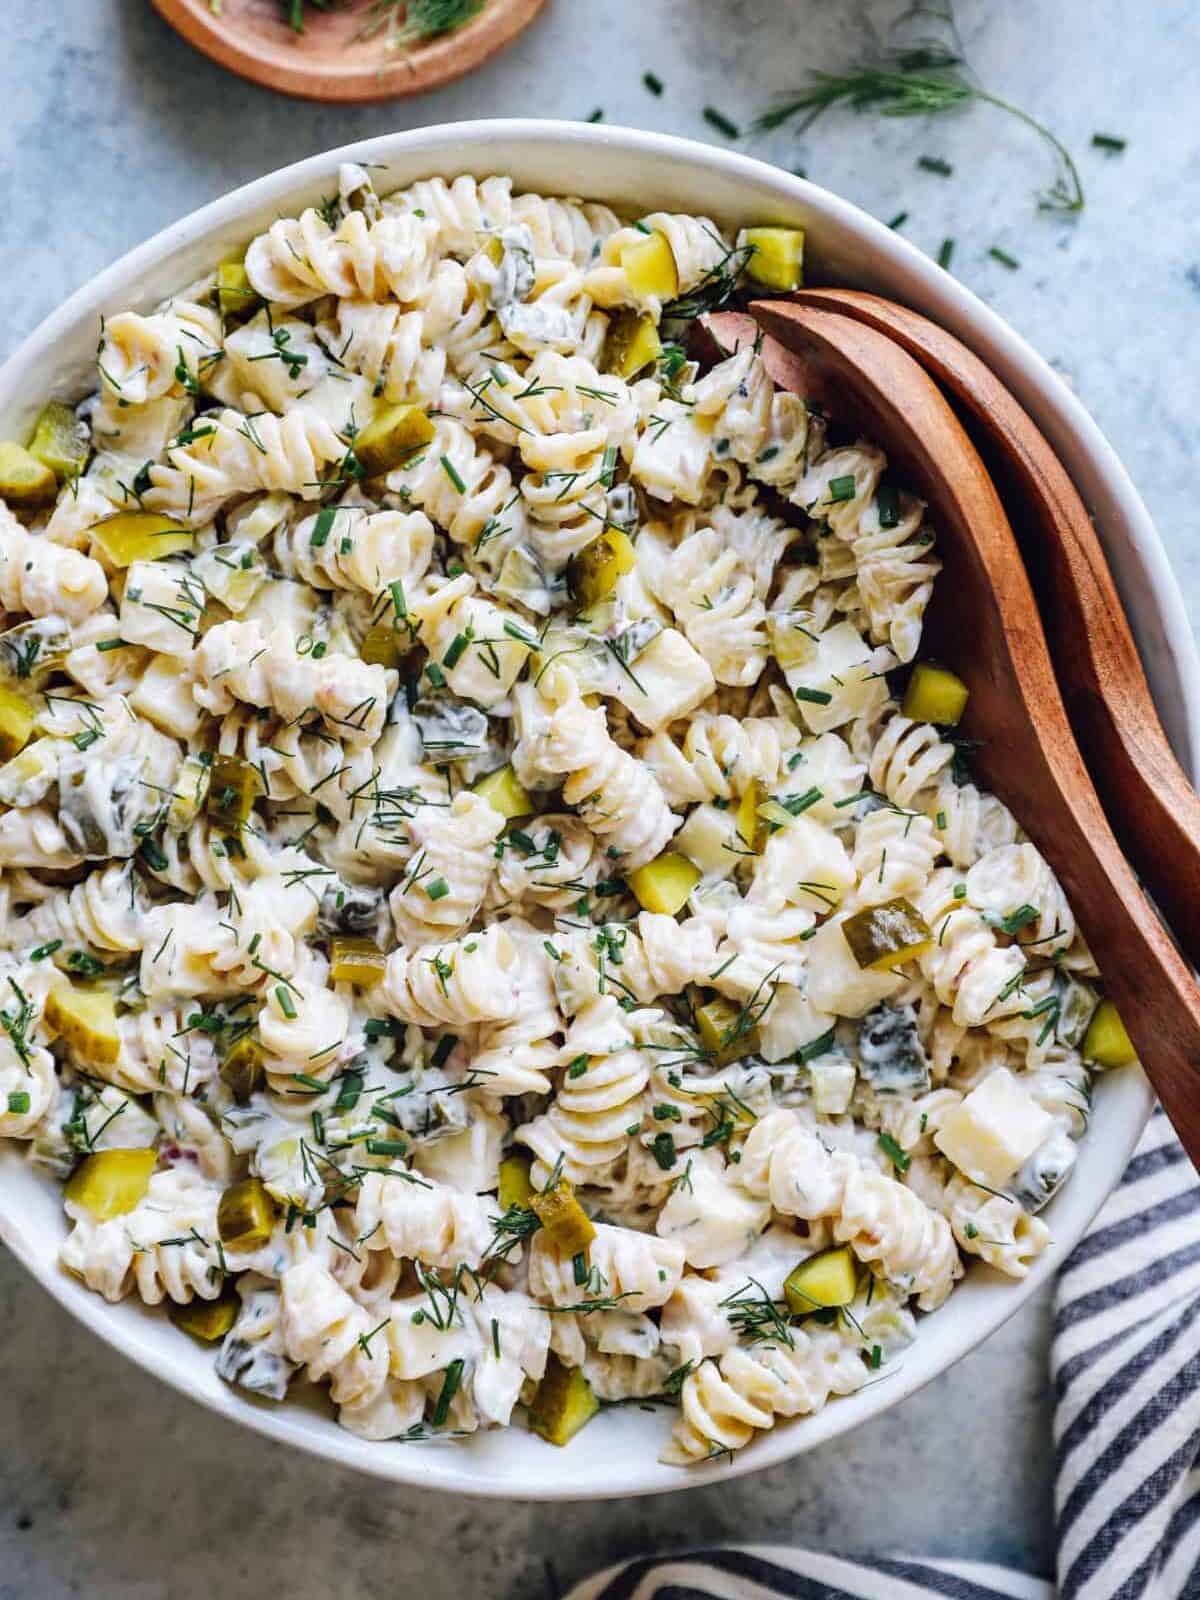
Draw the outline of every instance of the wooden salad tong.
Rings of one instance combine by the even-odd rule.
[[[749,309],[765,335],[764,358],[775,382],[798,393],[836,395],[836,415],[878,441],[930,506],[941,536],[937,547],[943,566],[925,624],[929,650],[962,676],[972,690],[962,732],[981,741],[973,762],[983,782],[1009,804],[1061,880],[1149,1076],[1194,1165],[1200,1166],[1200,987],[1151,907],[1113,834],[1075,739],[1055,674],[1029,579],[999,496],[977,450],[933,380],[893,338],[849,316],[807,304],[759,301]],[[713,317],[709,328],[727,351],[746,333],[744,319]]]
[[[916,359],[956,404],[1005,503],[1039,603],[1057,678],[1071,723],[1114,831],[1193,966],[1200,966],[1200,799],[1174,756],[1158,716],[1132,633],[1094,526],[1070,477],[1040,430],[1010,392],[970,349],[935,323],[897,303],[857,290],[820,288],[789,296],[795,303],[845,314],[887,335]]]

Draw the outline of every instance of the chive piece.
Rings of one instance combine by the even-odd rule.
[[[25,1114],[29,1111],[31,1103],[29,1094],[24,1091],[13,1091],[8,1094],[7,1101],[7,1108],[10,1113],[17,1115]]]
[[[366,1141],[367,1154],[389,1157],[405,1157],[408,1152],[407,1142],[403,1140],[371,1139]]]
[[[835,1028],[831,1027],[824,1033],[800,1048],[795,1059],[801,1064],[807,1063],[831,1049],[835,1041]]]
[[[458,1042],[458,1036],[451,1034],[445,1034],[438,1042],[431,1056],[431,1062],[434,1067],[440,1068],[449,1057]]]
[[[466,493],[466,485],[450,459],[447,455],[443,454],[440,459],[444,471],[458,493],[462,494]]]
[[[577,1287],[586,1286],[590,1274],[586,1251],[579,1251],[572,1259],[573,1280]]]
[[[29,959],[34,962],[39,961],[55,953],[65,942],[61,939],[57,939],[40,946],[31,953]]]
[[[443,658],[443,664],[446,669],[451,670],[455,667],[468,647],[469,642],[465,634],[459,633],[451,642]]]
[[[939,265],[945,270],[949,270],[955,247],[955,240],[951,237],[947,237],[943,242],[940,248],[937,259]]]
[[[922,170],[944,177],[952,175],[954,169],[950,163],[941,158],[922,155],[917,162],[917,166]]]
[[[447,897],[450,891],[445,879],[439,876],[423,886],[426,894],[431,901],[437,901]]]
[[[311,1075],[303,1073],[294,1073],[291,1080],[315,1092],[324,1092],[327,1086],[323,1081]]]
[[[901,211],[892,218],[887,225],[889,229],[896,230],[900,228],[907,222],[910,214],[906,211]]]
[[[900,510],[899,490],[893,485],[881,484],[876,494],[876,505],[881,529],[889,529],[898,526]]]
[[[98,641],[95,646],[98,653],[107,653],[123,646],[124,641],[118,637]]]
[[[650,1144],[650,1148],[656,1162],[663,1171],[669,1170],[675,1165],[677,1158],[677,1152],[673,1135],[668,1131],[663,1131],[656,1135]]]
[[[793,691],[795,700],[813,704],[826,705],[831,703],[833,698],[832,694],[826,691],[801,687]]]
[[[435,1405],[431,1420],[433,1428],[442,1427],[447,1420],[450,1406],[459,1388],[464,1367],[464,1359],[458,1358],[450,1363],[445,1370],[445,1377]]]
[[[611,488],[614,482],[618,459],[618,447],[614,445],[609,445],[605,448],[599,480],[600,484],[606,488]]]
[[[662,96],[664,87],[662,80],[657,77],[657,75],[651,72],[647,72],[643,74],[643,83],[647,90],[656,96]]]
[[[587,1070],[590,1058],[586,1054],[582,1054],[573,1059],[567,1067],[567,1077],[572,1080],[581,1077]]]
[[[1115,153],[1123,152],[1126,148],[1128,142],[1125,138],[1097,132],[1093,134],[1091,142],[1094,147]]]
[[[73,736],[72,741],[80,752],[84,752],[101,739],[102,735],[100,729],[91,728],[84,730]]]
[[[398,579],[389,584],[389,591],[391,595],[395,612],[397,617],[407,617],[407,611],[405,595],[402,581]]]
[[[703,119],[727,138],[734,140],[740,139],[741,135],[739,127],[716,109],[707,105],[703,110]]]
[[[312,548],[319,548],[324,546],[327,542],[333,527],[336,513],[334,508],[326,507],[319,512],[312,533],[310,543]]]
[[[440,668],[437,663],[431,661],[426,664],[425,672],[430,682],[434,687],[441,688],[445,687],[446,680]]]
[[[297,1011],[289,993],[285,986],[281,984],[276,987],[275,993],[279,1004],[286,1018],[293,1021],[297,1016]]]
[[[911,1159],[891,1134],[883,1133],[878,1136],[878,1144],[891,1161],[895,1169],[901,1173],[906,1173],[911,1164]]]
[[[1020,266],[1020,261],[996,245],[989,249],[989,256],[1010,270],[1018,270]]]
[[[604,113],[602,108],[596,108],[586,120],[590,123],[601,123],[604,119]]]
[[[1005,934],[1012,936],[1031,923],[1037,920],[1039,914],[1037,908],[1025,902],[1001,920],[1000,927]]]
[[[856,480],[854,474],[849,474],[830,479],[828,487],[830,503],[839,503],[853,500],[856,492]]]

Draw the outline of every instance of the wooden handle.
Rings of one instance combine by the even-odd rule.
[[[1200,799],[1177,761],[1160,722],[1131,630],[1094,526],[1068,474],[1035,423],[984,363],[954,336],[903,306],[860,291],[819,289],[797,293],[796,302],[845,313],[894,338],[951,394],[974,425],[973,434],[1005,502],[1039,602],[1063,699],[1104,808],[1128,858],[1133,862],[1192,965],[1200,965]]]
[[[749,308],[761,328],[801,359],[792,382],[786,382],[786,353],[772,355],[773,377],[804,393],[812,369],[824,367],[838,387],[840,412],[878,441],[931,504],[944,566],[928,615],[929,634],[939,653],[967,679],[972,693],[963,731],[982,740],[975,761],[983,781],[1009,803],[1062,882],[1161,1100],[1194,1164],[1200,1156],[1200,987],[1151,908],[1111,831],[1081,756],[1056,681],[1031,586],[1002,506],[977,450],[929,375],[889,337],[850,318],[809,306],[767,302]]]

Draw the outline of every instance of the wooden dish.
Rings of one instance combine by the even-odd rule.
[[[220,15],[214,14],[208,0],[152,0],[157,10],[181,36],[217,63],[251,81],[286,94],[327,102],[360,103],[404,97],[426,92],[465,75],[511,44],[534,19],[547,0],[487,0],[480,14],[452,33],[405,50],[389,49],[383,31],[371,38],[361,37],[371,11],[371,0],[354,0],[353,5],[325,13],[308,6],[303,34],[291,29],[280,0],[223,0]]]

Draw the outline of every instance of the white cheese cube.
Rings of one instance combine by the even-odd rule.
[[[199,622],[207,599],[203,585],[183,562],[151,561],[134,561],[129,567],[120,610],[120,636],[127,643],[141,645],[156,652],[175,657],[191,656],[199,630]]]
[[[809,1068],[814,1110],[820,1114],[835,1116],[845,1114],[849,1109],[856,1081],[856,1068],[849,1058],[828,1052],[810,1062]]]
[[[807,945],[807,995],[812,1004],[820,1011],[846,1017],[858,1017],[898,990],[906,980],[899,972],[877,972],[860,967],[846,940],[840,918],[828,921]]]
[[[820,633],[812,658],[788,667],[784,674],[806,725],[816,734],[827,732],[882,705],[889,696],[884,674],[897,664],[895,656],[885,647],[871,648],[849,621],[842,621]]]
[[[172,657],[156,653],[151,659],[139,683],[130,696],[130,704],[134,710],[164,732],[178,738],[190,739],[198,733],[204,714],[195,701],[193,693],[194,678],[184,663]]]
[[[996,1068],[956,1106],[947,1112],[933,1140],[938,1149],[969,1178],[992,1188],[1003,1188],[1054,1129],[1053,1117],[1038,1104],[1019,1078],[1006,1068]]]
[[[816,1009],[809,996],[796,987],[782,983],[774,990],[774,998],[766,1008],[758,1023],[760,1053],[767,1062],[774,1063],[784,1060],[830,1031],[834,1018]]]
[[[668,628],[659,633],[629,664],[628,670],[618,669],[610,692],[625,705],[643,726],[653,732],[690,713],[714,692],[715,682],[710,666],[681,632]]]

